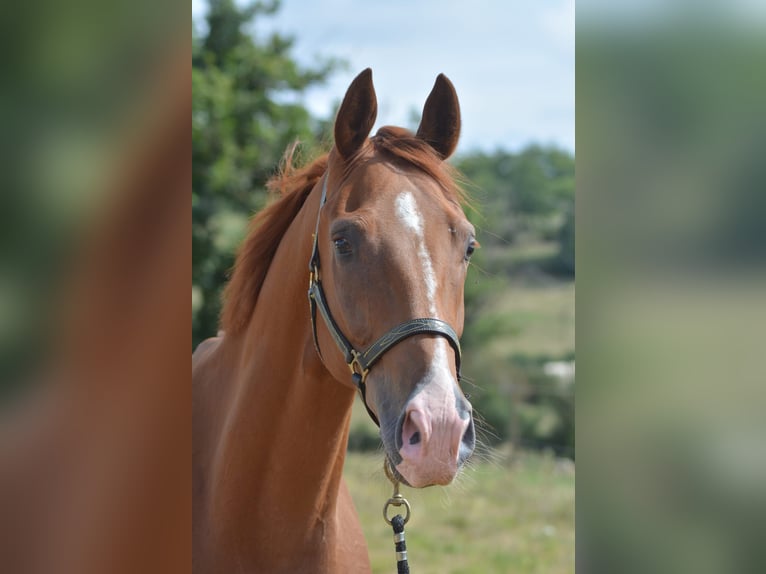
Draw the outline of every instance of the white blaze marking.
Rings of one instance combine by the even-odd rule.
[[[397,215],[407,228],[414,232],[417,240],[417,254],[423,269],[430,314],[435,317],[436,313],[435,295],[437,286],[436,277],[428,250],[425,243],[423,221],[414,197],[411,192],[407,191],[397,196],[395,203]]]
[[[396,213],[406,228],[414,232],[417,242],[417,253],[424,275],[430,316],[438,319],[435,299],[437,284],[436,276],[428,249],[425,242],[423,219],[420,213],[414,196],[409,190],[398,195],[395,201]],[[449,385],[444,387],[447,392],[445,398],[453,403],[450,407],[454,409],[454,396],[450,387],[455,382],[449,370],[447,352],[447,342],[442,337],[438,337],[432,363],[426,378],[431,378],[439,384]]]

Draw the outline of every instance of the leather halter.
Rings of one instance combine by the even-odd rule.
[[[394,327],[378,339],[363,351],[357,351],[342,332],[334,320],[329,310],[319,276],[320,264],[318,245],[319,224],[322,208],[326,204],[329,168],[325,173],[313,242],[312,254],[309,263],[309,284],[308,295],[310,306],[313,337],[316,350],[321,359],[322,355],[319,345],[316,324],[316,312],[318,308],[327,328],[341,351],[350,370],[353,384],[357,387],[365,407],[372,420],[380,427],[379,421],[368,405],[366,399],[366,378],[371,368],[387,351],[400,342],[410,337],[421,334],[439,335],[445,337],[455,352],[456,371],[458,382],[460,381],[461,351],[457,334],[449,324],[437,318],[417,318],[409,320]]]

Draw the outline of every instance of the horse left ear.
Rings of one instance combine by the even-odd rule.
[[[377,116],[377,101],[372,79],[372,70],[368,67],[354,79],[348,89],[337,115],[334,129],[335,143],[336,147],[344,159],[351,157],[363,144],[371,130]]]
[[[459,103],[455,89],[450,80],[443,74],[439,74],[432,90],[425,103],[421,121],[417,131],[417,136],[428,142],[435,151],[444,159],[448,158],[454,151],[458,142],[461,124]]]

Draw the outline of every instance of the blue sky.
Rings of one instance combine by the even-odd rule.
[[[530,143],[552,144],[575,151],[575,19],[574,0],[387,0],[285,0],[276,16],[261,19],[253,33],[263,36],[274,30],[296,36],[293,55],[301,64],[312,65],[319,55],[339,57],[349,62],[348,70],[337,72],[325,86],[307,91],[302,102],[317,116],[330,117],[353,77],[364,68],[371,67],[379,102],[378,125],[392,124],[415,128],[409,122],[412,110],[420,111],[438,73],[444,72],[455,84],[461,104],[463,129],[458,151],[506,149],[515,151]],[[193,0],[192,8],[195,21],[203,22],[205,1]]]

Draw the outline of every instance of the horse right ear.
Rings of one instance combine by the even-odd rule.
[[[358,75],[352,82],[346,93],[336,118],[334,130],[336,148],[344,159],[348,159],[360,148],[372,129],[377,115],[377,101],[372,79],[372,70],[368,67]]]
[[[417,132],[417,137],[427,141],[443,160],[448,158],[455,150],[459,139],[461,124],[459,103],[455,89],[450,80],[443,74],[439,74],[432,90],[428,97],[424,106],[421,122]]]

